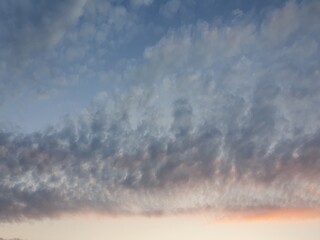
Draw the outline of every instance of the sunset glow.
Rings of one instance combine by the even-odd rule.
[[[184,239],[189,240],[200,238],[206,240],[214,238],[222,238],[227,240],[240,239],[253,240],[258,238],[264,240],[272,239],[279,240],[287,239],[294,240],[298,240],[304,237],[313,240],[317,240],[320,233],[320,221],[307,219],[292,221],[287,222],[285,219],[280,221],[263,221],[211,222],[210,216],[201,214],[165,217],[153,217],[149,218],[139,217],[116,217],[118,218],[88,216],[84,217],[69,217],[58,220],[33,221],[28,223],[10,224],[2,224],[0,230],[5,239],[10,239],[16,237],[24,237],[24,239],[29,239],[40,240],[45,239],[49,240],[62,239],[72,239],[83,240],[90,239],[103,240],[111,238],[121,239],[146,240],[150,239],[159,240],[163,239],[174,240]]]

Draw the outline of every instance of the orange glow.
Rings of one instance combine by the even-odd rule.
[[[133,218],[158,219],[174,218],[179,219],[189,219],[201,217],[203,219],[205,219],[212,223],[228,223],[245,222],[286,221],[284,222],[293,221],[320,220],[320,209],[280,209],[260,211],[227,211],[225,212],[221,211],[217,211],[210,209],[204,209],[202,210],[197,210],[185,212],[160,214],[148,216],[144,216],[131,214],[113,214],[105,212],[100,212],[84,211],[76,213],[62,214],[59,217],[59,219],[67,218],[90,219],[113,219],[124,218],[128,219]]]
[[[278,209],[274,210],[250,212],[240,212],[242,211],[227,212],[224,218],[218,221],[213,222],[240,222],[238,221],[245,222],[270,221],[295,221],[316,220],[320,220],[320,209]]]
[[[264,240],[299,240],[303,239],[314,240],[318,240],[320,235],[320,221],[314,219],[310,220],[288,221],[284,220],[278,221],[274,221],[256,222],[254,217],[246,219],[242,217],[240,222],[233,222],[229,220],[224,222],[220,221],[212,224],[212,219],[213,213],[209,211],[204,211],[195,213],[156,217],[143,217],[139,216],[121,217],[106,216],[102,214],[85,213],[67,217],[66,215],[60,219],[51,219],[13,223],[4,223],[0,224],[0,229],[1,237],[8,239],[19,238],[29,240],[53,240],[60,239],[67,240],[71,239],[84,240],[93,239],[98,240],[115,239],[124,240],[128,239],[145,240],[149,239],[158,240],[162,239],[171,240],[178,240],[182,239],[189,240],[197,239],[206,240],[219,239],[232,240],[236,239],[243,240],[251,240],[255,239]],[[297,216],[289,211],[281,211],[283,215],[278,212],[279,215],[284,216],[292,215]],[[269,219],[276,219],[270,212]]]

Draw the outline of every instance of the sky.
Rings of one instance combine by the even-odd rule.
[[[0,240],[93,239],[158,239],[264,239],[320,239],[320,109],[320,0],[272,0],[266,1],[244,0],[67,0],[46,1],[25,0],[1,0],[0,5]]]

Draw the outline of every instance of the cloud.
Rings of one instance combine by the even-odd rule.
[[[30,134],[21,134],[5,131],[0,131],[0,175],[4,176],[0,183],[0,220],[5,221],[56,216],[60,214],[87,211],[96,211],[117,214],[144,214],[175,213],[209,208],[218,212],[239,211],[251,212],[278,209],[320,209],[319,173],[320,168],[319,153],[320,130],[318,105],[320,101],[319,92],[319,15],[316,10],[320,7],[317,1],[300,2],[288,2],[280,8],[270,11],[259,24],[247,19],[236,23],[200,23],[170,32],[156,44],[146,49],[142,60],[130,64],[119,78],[127,88],[119,92],[99,94],[77,117],[68,117],[62,125]],[[288,25],[286,33],[278,34],[278,26]]]
[[[153,2],[153,0],[130,0],[130,2],[134,7],[147,6],[152,4]]]
[[[160,13],[166,17],[169,18],[173,17],[178,11],[181,3],[180,4],[180,0],[170,0],[164,4],[162,8],[160,8]]]
[[[30,98],[42,97],[44,92],[46,96],[57,96],[60,92],[77,83],[82,79],[97,78],[97,72],[103,72],[107,64],[106,55],[109,62],[118,60],[108,56],[115,52],[119,55],[118,48],[129,40],[136,30],[136,20],[133,9],[128,10],[127,6],[118,1],[88,1],[84,0],[78,1],[69,0],[65,1],[44,2],[40,4],[36,1],[28,0],[24,1],[6,1],[0,4],[0,69],[1,73],[0,88],[0,106],[18,98],[19,96],[33,94]]]
[[[22,87],[36,85],[43,85],[44,79],[50,79],[54,74],[44,64],[50,62],[51,66],[56,65],[52,60],[49,54],[63,39],[67,31],[75,25],[83,12],[86,0],[75,1],[71,0],[65,1],[43,2],[40,3],[32,0],[24,1],[2,1],[0,7],[0,54],[0,67],[1,71],[0,92],[1,97],[0,101],[0,105],[6,100],[8,96],[14,95],[21,90]],[[23,79],[23,81],[16,80]]]
[[[56,1],[53,3],[46,3],[36,4],[34,1],[28,0],[26,1],[20,2],[7,1],[2,3],[1,9],[2,13],[2,21],[1,23],[2,35],[6,40],[12,44],[11,49],[13,51],[17,51],[17,54],[22,54],[40,50],[56,45],[61,39],[69,27],[76,22],[82,13],[82,10],[86,2],[85,0],[77,1]],[[19,17],[16,17],[16,12],[19,12]]]

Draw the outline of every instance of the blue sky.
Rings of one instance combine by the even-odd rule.
[[[177,1],[166,1],[136,1],[81,1],[76,3],[65,1],[58,1],[39,4],[31,1],[24,3],[20,1],[3,1],[1,8],[2,14],[1,28],[2,32],[1,42],[2,56],[2,97],[1,102],[3,123],[7,125],[14,124],[29,132],[44,127],[50,123],[56,123],[74,109],[78,110],[87,105],[93,97],[102,91],[113,92],[115,88],[126,89],[126,83],[117,81],[123,70],[134,62],[142,61],[144,52],[146,48],[157,44],[159,40],[171,33],[185,27],[203,23],[220,25],[230,24],[245,13],[249,15],[241,19],[248,18],[255,21],[262,21],[266,6],[262,3],[255,1],[232,1],[228,3],[221,1]],[[268,8],[282,5],[283,1],[270,1]],[[32,117],[38,112],[42,112],[41,117]]]
[[[268,1],[176,0],[162,1],[144,0],[18,1],[3,0],[0,4],[0,175],[4,176],[0,182],[0,220],[49,217],[64,213],[80,212],[85,210],[112,213],[152,215],[160,213],[173,213],[208,208],[220,211],[262,211],[276,209],[320,209],[319,169],[320,115],[318,108],[320,101],[320,48],[320,1]]]

